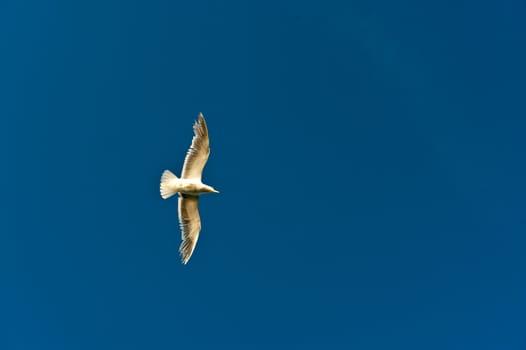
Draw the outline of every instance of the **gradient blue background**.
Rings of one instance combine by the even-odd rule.
[[[215,349],[227,344],[232,349],[522,349],[526,348],[526,170],[524,154],[526,149],[526,4],[522,1],[287,1],[283,2],[159,1],[40,1],[6,0],[0,1],[0,140],[1,144],[0,349]],[[201,110],[207,118],[213,150],[203,178],[222,192],[201,199],[202,234],[189,265],[181,266],[177,252],[180,241],[176,200],[164,201],[159,197],[159,176],[166,167],[178,174],[192,136],[192,124]]]

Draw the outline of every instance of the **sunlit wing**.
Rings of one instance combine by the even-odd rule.
[[[194,136],[190,147],[187,152],[184,163],[181,177],[185,179],[197,179],[201,180],[202,172],[207,161],[210,153],[208,132],[205,120],[202,114],[200,113],[197,121],[195,122],[193,127],[194,131]]]
[[[198,196],[187,195],[179,194],[179,220],[181,231],[182,241],[179,250],[183,264],[186,264],[190,258],[195,248],[199,235],[201,227],[201,223],[198,208]]]

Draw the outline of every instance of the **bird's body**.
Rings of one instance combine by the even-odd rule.
[[[213,192],[217,192],[212,187],[202,183],[200,180],[194,179],[190,179],[177,178],[173,179],[170,179],[166,185],[170,191],[181,193],[179,194],[192,195],[197,196],[201,194]]]
[[[219,192],[212,187],[202,183],[201,178],[203,169],[208,159],[210,151],[207,126],[201,113],[194,125],[194,135],[191,146],[188,151],[184,162],[181,179],[168,170],[164,171],[161,178],[160,188],[160,192],[163,199],[166,199],[179,192],[179,208],[178,213],[180,226],[182,234],[182,242],[179,250],[183,264],[186,264],[194,251],[201,228],[201,223],[198,208],[198,203],[199,195],[212,192],[217,193]]]

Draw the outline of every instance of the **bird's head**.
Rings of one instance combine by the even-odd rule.
[[[214,193],[218,193],[220,192],[211,186],[208,186],[207,191],[208,189],[208,192]]]

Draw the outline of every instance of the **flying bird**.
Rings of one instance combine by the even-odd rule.
[[[195,248],[201,228],[201,222],[198,207],[199,195],[206,193],[220,193],[211,186],[202,183],[201,179],[203,170],[209,156],[210,152],[208,131],[206,123],[201,112],[193,126],[194,134],[191,145],[187,152],[182,169],[181,177],[179,178],[169,170],[165,170],[162,174],[160,184],[160,194],[163,199],[169,198],[179,192],[178,207],[178,213],[179,221],[182,237],[182,241],[179,250],[183,264],[187,264]]]

